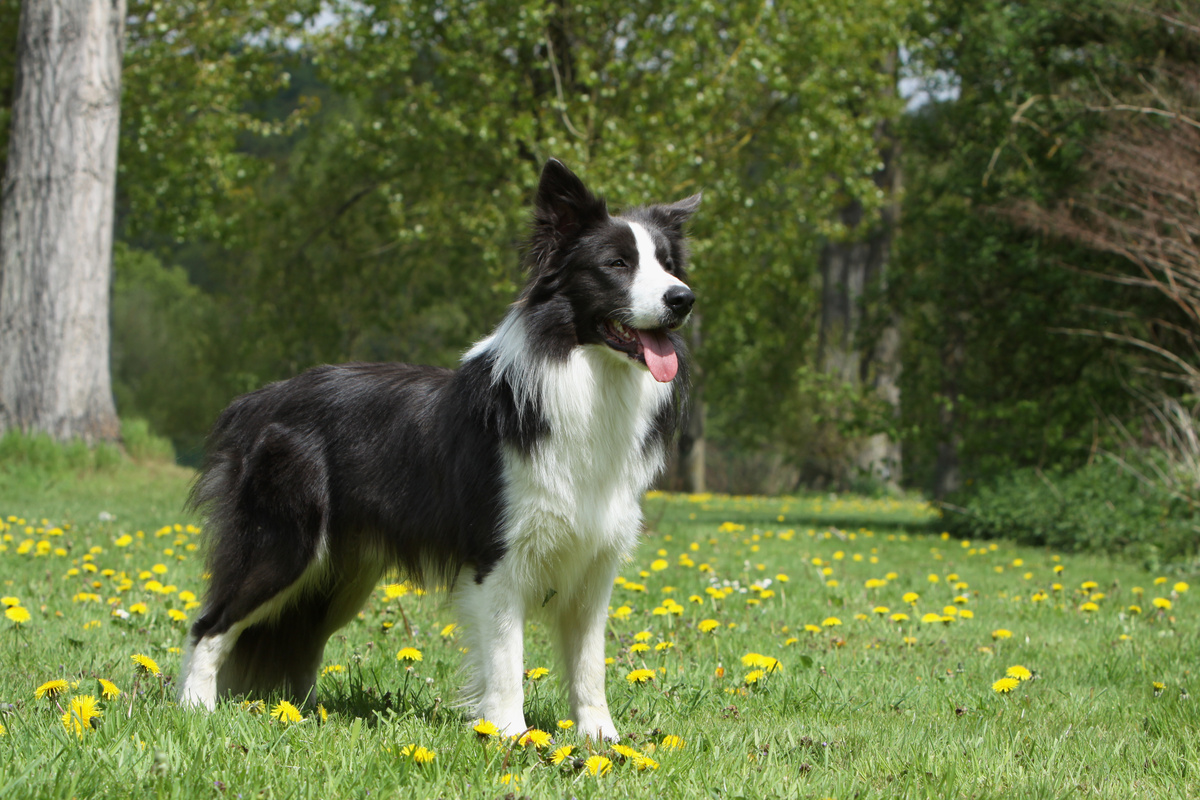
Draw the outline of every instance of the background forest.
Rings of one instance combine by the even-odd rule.
[[[1160,0],[745,2],[314,2],[310,0],[130,1],[123,79],[113,315],[113,376],[120,415],[145,419],[192,464],[211,420],[233,396],[322,362],[391,359],[450,365],[496,322],[522,279],[519,249],[540,164],[559,157],[619,207],[705,192],[691,232],[698,313],[691,330],[699,402],[682,444],[692,468],[668,476],[668,486],[740,492],[794,491],[801,488],[916,489],[972,510],[960,523],[973,531],[998,526],[1020,539],[1077,541],[1101,525],[1162,545],[1164,518],[1186,519],[1169,551],[1192,548],[1197,447],[1192,412],[1200,362],[1194,341],[1200,309],[1200,13],[1193,4]],[[1072,492],[1133,499],[1129,518],[1020,517],[1040,501],[1067,508]],[[0,0],[0,138],[7,134],[19,0]]]

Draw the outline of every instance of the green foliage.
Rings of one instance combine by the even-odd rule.
[[[1078,466],[1106,435],[1094,422],[1100,413],[1127,419],[1134,405],[1127,389],[1149,379],[1132,370],[1128,354],[1101,340],[1065,334],[1070,329],[1104,330],[1115,324],[1111,308],[1123,319],[1160,302],[1084,274],[1109,270],[1114,259],[1038,235],[1015,219],[1013,211],[1033,203],[1052,204],[1080,183],[1081,155],[1102,129],[1103,119],[1084,110],[1096,86],[1116,92],[1152,64],[1162,38],[1150,18],[1105,0],[971,3],[947,0],[934,3],[917,30],[925,33],[913,59],[931,75],[952,76],[958,97],[928,104],[905,118],[906,194],[892,290],[893,302],[904,314],[902,398],[907,476],[918,486],[934,487],[946,446],[956,451],[965,478],[985,481],[1020,466]]]
[[[1200,507],[1142,480],[1121,465],[1106,458],[1072,471],[1020,469],[980,487],[962,502],[962,510],[948,512],[944,520],[950,533],[965,538],[1010,538],[1023,543],[1070,551],[1088,550],[1126,555],[1144,560],[1151,567],[1195,556],[1200,544]]]
[[[116,468],[122,459],[119,447],[102,442],[91,448],[79,438],[63,444],[44,433],[28,434],[11,428],[0,439],[0,471],[9,476],[22,476],[34,480],[64,478],[75,472],[107,471]]]
[[[221,365],[228,329],[228,318],[219,311],[215,298],[190,283],[182,267],[167,267],[150,254],[118,243],[114,255],[114,281],[111,307],[113,388],[120,414],[144,419],[156,433],[178,440],[185,447],[196,445],[231,394],[236,377]],[[135,436],[153,451],[158,447],[147,442],[138,432]]]
[[[122,420],[121,433],[123,445],[128,456],[138,462],[172,462],[175,457],[175,452],[170,440],[151,432],[149,423],[143,419],[136,418]]]

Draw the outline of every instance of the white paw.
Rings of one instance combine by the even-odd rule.
[[[580,736],[590,738],[594,741],[601,741],[618,742],[620,737],[609,713],[605,710],[596,709],[595,711],[578,711],[576,718],[576,728]]]

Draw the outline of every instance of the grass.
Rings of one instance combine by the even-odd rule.
[[[359,617],[330,641],[319,686],[321,708],[290,724],[269,715],[277,702],[224,704],[210,716],[175,707],[172,684],[187,623],[203,586],[195,521],[180,513],[189,475],[172,467],[119,463],[43,474],[44,486],[19,470],[0,470],[0,595],[30,612],[28,622],[0,621],[0,797],[504,797],[756,798],[761,797],[1179,797],[1200,795],[1196,700],[1197,590],[1187,591],[1188,574],[1149,574],[1131,563],[993,543],[962,542],[941,536],[928,508],[919,503],[841,498],[649,497],[645,541],[613,592],[608,653],[609,700],[631,755],[580,740],[558,723],[568,713],[546,633],[535,619],[527,627],[527,667],[550,671],[527,681],[527,719],[555,739],[544,748],[480,736],[452,706],[460,655],[451,611],[439,595],[381,586]],[[62,714],[82,694],[99,700],[98,724],[67,730]],[[1033,673],[1006,694],[992,688],[1016,664]],[[60,696],[35,699],[35,689],[54,678],[68,682]],[[135,653],[156,660],[162,675],[138,674]],[[586,760],[598,755],[612,762],[607,774],[592,775]],[[114,682],[122,694],[103,700],[100,678]],[[421,661],[397,661],[406,646],[420,650]],[[626,678],[640,668],[653,671],[644,684]],[[574,748],[560,765],[551,756],[560,745]]]

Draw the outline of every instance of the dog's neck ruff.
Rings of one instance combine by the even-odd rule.
[[[665,405],[674,402],[674,387],[670,384],[656,381],[649,371],[603,345],[578,345],[570,349],[565,359],[553,358],[536,350],[528,333],[522,307],[514,306],[493,333],[476,343],[463,357],[463,364],[479,358],[491,358],[491,385],[507,384],[513,393],[514,404],[520,413],[536,408],[557,439],[574,435],[584,437],[580,444],[594,445],[593,437],[601,431],[583,431],[598,424],[604,425],[603,438],[607,441],[642,448],[652,434],[654,421]]]

